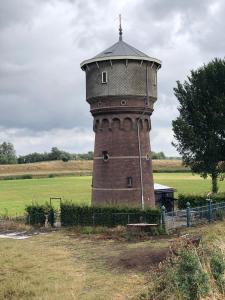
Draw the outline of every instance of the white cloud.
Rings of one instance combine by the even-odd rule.
[[[66,151],[73,153],[77,153],[88,152],[93,147],[94,135],[91,130],[81,128],[61,129],[53,129],[46,131],[34,131],[25,129],[21,129],[13,128],[7,129],[0,126],[0,143],[4,141],[11,142],[16,145],[17,153],[21,155],[34,152],[49,152],[52,147],[57,147]]]

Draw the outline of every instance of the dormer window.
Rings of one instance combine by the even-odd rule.
[[[107,83],[107,73],[108,72],[104,71],[102,73],[102,82],[103,84]]]

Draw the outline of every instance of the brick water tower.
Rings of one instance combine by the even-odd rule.
[[[93,168],[92,197],[92,205],[96,206],[103,205],[109,205],[138,206],[143,208],[154,206],[155,203],[153,181],[152,166],[150,155],[150,139],[149,134],[151,127],[150,117],[153,111],[153,107],[154,103],[157,99],[157,72],[161,65],[161,61],[151,57],[124,42],[122,38],[122,29],[120,24],[119,31],[119,41],[104,51],[92,58],[81,62],[81,68],[86,72],[86,99],[90,106],[90,110],[93,117],[93,129],[95,133],[94,163]]]

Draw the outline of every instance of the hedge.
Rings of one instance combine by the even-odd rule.
[[[39,225],[43,226],[45,223],[45,215],[48,214],[48,221],[53,227],[54,221],[54,210],[52,206],[48,203],[44,204],[45,205],[40,205],[36,203],[26,206],[25,210],[27,213],[27,223],[31,225]]]
[[[187,207],[187,202],[191,203],[190,204],[190,207],[194,207],[207,205],[207,203],[206,199],[208,198],[206,194],[204,195],[186,194],[179,194],[178,197],[178,208],[181,209],[186,209]],[[225,193],[221,193],[219,194],[215,194],[210,196],[211,200],[212,198],[213,203],[224,202],[225,202]]]
[[[167,168],[163,169],[153,169],[153,173],[190,173],[193,172],[189,169],[185,169],[187,168],[183,169],[182,168],[176,169],[172,169]]]
[[[82,226],[93,226],[97,225],[102,226],[113,227],[119,225],[125,225],[129,223],[137,223],[142,222],[155,223],[160,224],[160,211],[155,209],[151,209],[141,210],[140,208],[118,207],[99,207],[79,206],[71,202],[65,202],[61,204],[61,222],[63,226],[81,225]]]

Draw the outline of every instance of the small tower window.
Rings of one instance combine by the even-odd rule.
[[[108,72],[104,71],[102,73],[102,83],[107,83],[107,73]]]
[[[102,157],[104,162],[107,162],[109,160],[109,156],[108,151],[102,151]]]
[[[149,152],[148,154],[147,152],[146,159],[146,160],[150,160],[151,157]]]
[[[131,176],[127,177],[127,184],[128,188],[132,188],[133,184],[133,180]]]

